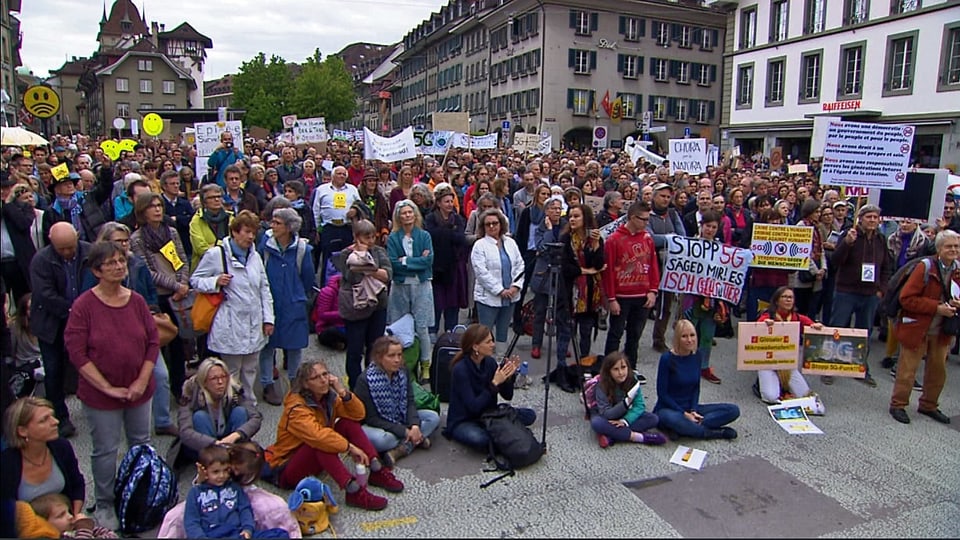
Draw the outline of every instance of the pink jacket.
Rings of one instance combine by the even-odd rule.
[[[342,275],[338,274],[330,278],[326,286],[322,288],[317,297],[314,310],[315,329],[317,334],[322,333],[327,328],[344,326],[344,322],[339,312],[338,305],[338,297],[341,279]]]
[[[298,523],[288,508],[287,502],[282,498],[255,485],[244,486],[245,492],[250,501],[254,516],[256,530],[264,530],[272,528],[280,528],[286,530],[291,538],[303,538]],[[183,521],[185,502],[181,501],[169,511],[165,516],[158,533],[158,538],[186,538],[186,532],[184,528]]]

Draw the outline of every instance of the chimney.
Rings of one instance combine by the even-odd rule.
[[[151,41],[154,46],[155,47],[159,48],[158,39],[159,27],[157,21],[151,21]]]
[[[159,26],[161,32],[165,32],[165,24],[163,23],[162,22]]]

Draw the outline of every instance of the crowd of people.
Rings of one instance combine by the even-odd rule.
[[[69,440],[76,432],[65,398],[75,392],[91,430],[96,522],[116,530],[113,488],[122,427],[128,446],[150,441],[151,436],[176,436],[172,463],[197,463],[199,478],[173,530],[252,536],[252,520],[203,514],[196,501],[228,486],[231,456],[216,448],[246,446],[263,461],[264,480],[290,490],[305,476],[327,473],[353,506],[376,511],[388,503],[368,485],[396,494],[405,487],[391,471],[401,457],[430,448],[434,432],[484,452],[490,440],[479,418],[502,398],[510,401],[521,358],[506,355],[509,332],[531,335],[530,359],[556,354],[549,380],[568,392],[579,391],[567,373],[570,356],[597,357],[600,375],[591,423],[602,448],[623,440],[657,445],[679,437],[735,439],[739,405],[699,403],[701,381],[721,385],[710,350],[730,320],[798,322],[802,327],[851,327],[880,332],[888,344],[882,367],[897,377],[889,414],[904,424],[911,389],[921,389],[919,412],[945,424],[950,419],[937,409],[951,338],[939,329],[960,307],[959,270],[960,220],[951,197],[937,223],[883,222],[881,209],[819,184],[817,164],[797,175],[734,158],[694,175],[609,150],[526,155],[509,149],[449,152],[441,160],[428,156],[392,163],[364,161],[361,142],[331,141],[320,149],[247,138],[242,151],[228,131],[202,171],[193,171],[195,150],[173,141],[147,141],[112,161],[90,137],[54,137],[50,148],[4,148],[2,178],[2,284],[15,308],[4,370],[40,365],[44,400],[18,396],[4,383],[4,456],[17,474],[4,474],[2,498],[25,501],[60,493],[72,520],[81,520],[85,485]],[[750,268],[740,304],[697,295],[679,295],[659,289],[670,234],[749,249],[754,223],[808,226],[814,233],[808,270]],[[429,382],[437,337],[463,323],[469,324],[449,369],[451,389],[445,427],[437,413],[414,405],[415,386]],[[754,392],[763,403],[815,395],[799,371],[760,371]],[[902,317],[878,320],[877,307],[895,270],[922,256],[938,263],[918,266],[902,291]],[[302,357],[312,332],[342,334],[346,350],[343,380],[322,359]],[[283,407],[274,443],[261,450],[254,442],[265,405]],[[195,332],[188,317],[193,303],[211,296],[221,299],[208,332]],[[384,334],[397,321],[408,321],[420,355],[407,364],[400,339]],[[652,320],[651,347],[661,356],[657,365],[644,362],[640,343],[648,320]],[[644,372],[656,378],[656,404],[648,411],[643,396]],[[340,457],[344,453],[371,472],[363,481]],[[180,326],[173,336],[161,338],[163,318]],[[518,418],[528,426],[537,419],[534,410],[518,409]],[[876,367],[868,367],[863,383],[875,388]],[[554,350],[544,345],[549,325],[557,334]],[[242,488],[232,489],[239,505],[249,507]],[[914,379],[921,358],[926,362],[922,384]],[[38,514],[49,519],[52,504],[38,504]],[[599,330],[608,330],[602,346],[595,343]],[[283,529],[283,522],[255,525]]]

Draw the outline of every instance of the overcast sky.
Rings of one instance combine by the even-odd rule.
[[[213,48],[207,51],[205,79],[211,80],[236,71],[242,63],[262,51],[268,55],[278,54],[288,61],[301,62],[318,47],[324,56],[335,53],[353,42],[367,42],[387,45],[400,41],[407,32],[445,4],[444,0],[258,0],[133,0],[138,9],[145,9],[148,27],[152,21],[165,24],[168,31],[185,21],[213,41]],[[50,69],[57,69],[72,56],[89,56],[96,48],[96,40],[103,9],[102,0],[23,0],[21,14],[23,41],[21,56],[24,64],[38,76],[45,77]],[[107,16],[114,0],[107,0]]]

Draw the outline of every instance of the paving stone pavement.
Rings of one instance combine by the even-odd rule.
[[[586,421],[579,396],[550,387],[547,415],[547,454],[536,464],[481,490],[480,485],[497,475],[484,472],[484,457],[435,435],[433,447],[400,460],[395,473],[407,485],[403,494],[389,496],[389,506],[382,512],[368,512],[344,506],[331,520],[339,537],[873,537],[960,537],[960,361],[953,355],[948,361],[948,378],[940,407],[954,422],[947,427],[916,413],[917,391],[911,396],[910,425],[897,424],[887,413],[893,380],[879,365],[883,347],[873,340],[871,361],[879,386],[874,389],[854,380],[840,379],[832,386],[823,386],[817,377],[807,377],[813,390],[820,394],[827,409],[826,416],[811,418],[824,435],[791,436],[778,427],[750,390],[755,375],[735,370],[735,339],[718,339],[711,359],[722,385],[701,384],[701,402],[732,402],[740,405],[742,416],[733,425],[741,435],[735,441],[677,441],[658,448],[622,442],[601,450]],[[530,364],[534,386],[516,392],[514,404],[536,408],[539,417],[532,430],[540,438],[544,413],[544,390],[539,382],[547,361],[529,359],[530,337],[521,337],[515,351]],[[68,400],[79,433],[72,439],[87,481],[88,505],[93,501],[89,430],[75,396]],[[649,381],[642,391],[649,409],[656,403],[656,364],[659,354],[652,350],[649,325],[641,341],[640,369]],[[702,471],[693,471],[668,463],[678,443],[709,452]],[[304,358],[325,358],[332,372],[344,376],[344,353],[319,347],[313,337]],[[272,443],[281,409],[261,402],[265,422],[255,439],[264,446]],[[180,494],[185,495],[195,471],[180,471]],[[154,437],[154,443],[163,456],[173,437]],[[603,348],[605,332],[594,343],[594,352]],[[289,493],[265,485],[285,498]],[[343,491],[333,490],[341,503]]]

